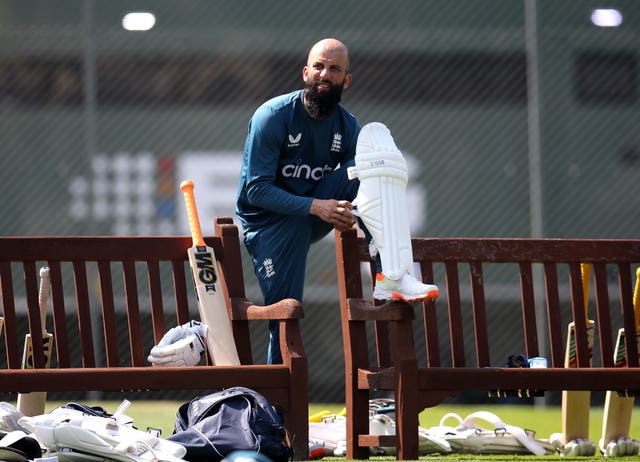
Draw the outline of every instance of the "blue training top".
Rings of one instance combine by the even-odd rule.
[[[339,165],[353,158],[360,127],[355,117],[340,105],[330,117],[320,120],[312,118],[305,109],[302,101],[303,89],[273,98],[266,102],[257,109],[249,123],[237,196],[236,212],[245,230],[268,223],[276,214],[308,215],[313,198],[313,193],[318,182]]]

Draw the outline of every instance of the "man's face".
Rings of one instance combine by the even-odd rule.
[[[351,75],[347,73],[348,65],[348,57],[344,51],[323,49],[318,51],[312,50],[309,56],[308,63],[303,70],[303,77],[305,84],[305,105],[314,118],[325,118],[333,113],[341,99],[342,91],[350,85]]]

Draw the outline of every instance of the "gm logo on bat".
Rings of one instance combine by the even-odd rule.
[[[195,254],[198,270],[197,278],[204,284],[206,291],[216,292],[215,285],[217,281],[217,276],[213,260],[211,254],[205,251],[201,251],[198,248],[199,252]]]
[[[44,361],[46,364],[50,360],[52,351],[52,340],[50,337],[42,338],[43,346],[43,355]],[[33,351],[32,349],[28,353],[27,364],[27,368],[34,368]]]

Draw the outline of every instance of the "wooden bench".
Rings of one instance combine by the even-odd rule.
[[[153,330],[153,341],[157,343],[169,328],[198,318],[196,304],[186,251],[192,244],[191,237],[0,237],[0,279],[4,328],[4,368],[0,369],[0,392],[7,393],[44,391],[48,392],[97,390],[114,391],[197,389],[215,390],[235,386],[244,386],[258,391],[284,412],[286,428],[293,438],[296,459],[308,459],[308,366],[299,325],[304,312],[299,301],[290,298],[266,307],[256,305],[246,299],[238,229],[230,218],[216,218],[215,237],[206,237],[205,241],[215,250],[241,366],[211,366],[210,361],[193,367],[151,367],[146,359],[151,345],[143,345],[143,331]],[[42,344],[34,342],[34,369],[21,369],[24,333],[18,333],[16,307],[22,304],[28,307],[29,330],[35,338],[41,330],[38,302],[38,266],[50,267],[54,341],[53,368],[44,369]],[[284,364],[278,365],[253,364],[249,324],[253,321],[266,321],[271,319],[280,320],[281,346]],[[151,311],[151,326],[142,322],[141,307]],[[126,311],[127,325],[116,325],[116,315],[122,310]],[[81,347],[73,349],[74,342]]]
[[[348,459],[368,459],[369,446],[396,446],[398,459],[418,459],[418,413],[458,394],[473,390],[492,391],[504,395],[529,395],[548,390],[625,390],[631,393],[640,391],[640,376],[635,335],[627,336],[628,368],[615,368],[613,360],[617,329],[621,327],[634,333],[633,292],[633,273],[640,262],[640,240],[510,239],[458,239],[412,238],[414,259],[425,281],[438,284],[441,296],[435,301],[411,304],[401,302],[371,303],[370,288],[374,266],[363,238],[353,230],[336,234],[336,253],[345,359]],[[369,436],[368,401],[373,390],[394,390],[396,400],[397,436]],[[589,367],[581,262],[592,262],[594,279],[589,317],[596,322],[593,367]],[[566,326],[572,319],[576,322],[578,368],[564,368]],[[544,355],[549,360],[547,369],[505,367],[509,355],[523,353],[529,358]],[[498,334],[522,345],[521,351],[507,351],[493,340]],[[500,288],[512,290],[510,306],[496,306],[495,295]]]

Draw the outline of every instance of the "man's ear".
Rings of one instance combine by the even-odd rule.
[[[347,74],[345,77],[344,83],[343,85],[343,89],[347,89],[350,85],[352,80],[352,74]]]

